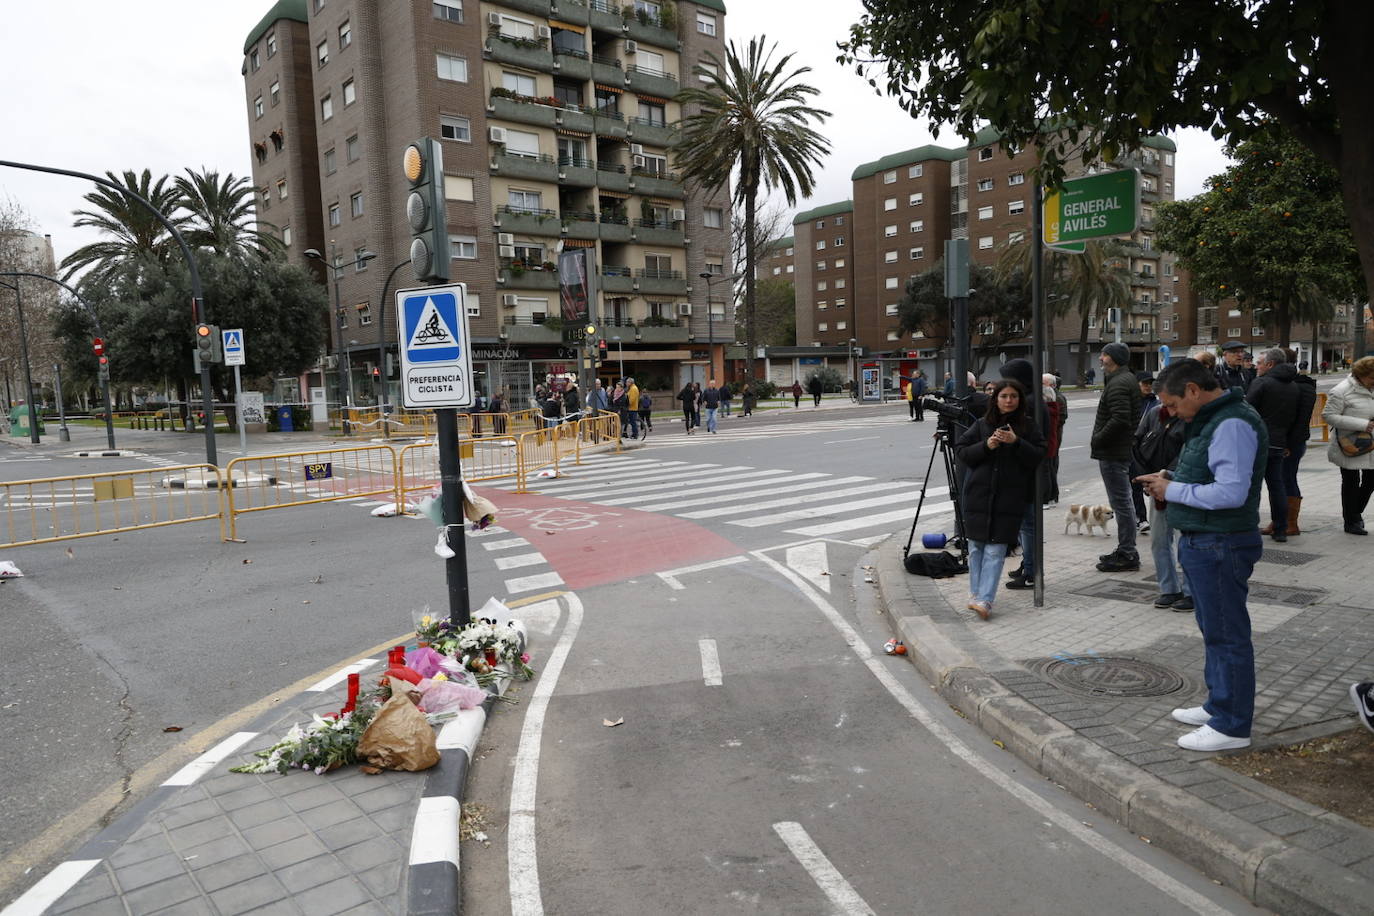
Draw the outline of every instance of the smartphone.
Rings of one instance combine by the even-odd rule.
[[[1011,431],[1011,428],[1009,424],[1004,424],[1003,426],[999,427],[999,431]]]

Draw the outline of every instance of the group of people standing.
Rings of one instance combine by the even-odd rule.
[[[684,427],[688,435],[692,435],[696,429],[702,427],[702,412],[706,415],[705,428],[708,433],[716,434],[718,429],[718,419],[730,416],[733,394],[729,385],[720,386],[712,378],[704,389],[699,382],[687,382],[677,396],[683,411]],[[751,386],[745,386],[742,397],[742,416],[750,416],[756,404],[756,397]]]

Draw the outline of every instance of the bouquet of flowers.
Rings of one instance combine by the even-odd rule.
[[[318,775],[357,761],[357,751],[359,739],[376,712],[376,705],[360,704],[359,708],[331,720],[315,714],[306,726],[295,724],[280,741],[265,750],[256,752],[257,760],[231,769],[239,773],[284,773],[293,768],[312,770]]]

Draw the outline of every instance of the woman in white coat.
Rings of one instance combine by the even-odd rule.
[[[1341,501],[1345,533],[1362,536],[1367,534],[1362,515],[1374,491],[1374,448],[1353,456],[1345,454],[1338,443],[1339,434],[1370,436],[1374,433],[1374,357],[1365,356],[1354,363],[1349,377],[1336,385],[1331,391],[1322,414],[1324,422],[1333,430],[1328,450],[1328,459],[1341,469]]]

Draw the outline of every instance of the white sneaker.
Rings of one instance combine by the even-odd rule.
[[[1203,725],[1194,731],[1180,737],[1177,742],[1180,747],[1188,750],[1208,752],[1246,748],[1251,745],[1251,739],[1247,737],[1243,738],[1232,737],[1219,732],[1207,725]]]
[[[1171,714],[1172,718],[1181,723],[1192,726],[1200,726],[1205,725],[1209,722],[1211,717],[1202,706],[1174,709]]]
[[[456,554],[448,545],[446,529],[441,528],[438,535],[438,539],[435,546],[434,551],[437,556],[443,559],[453,558]]]

